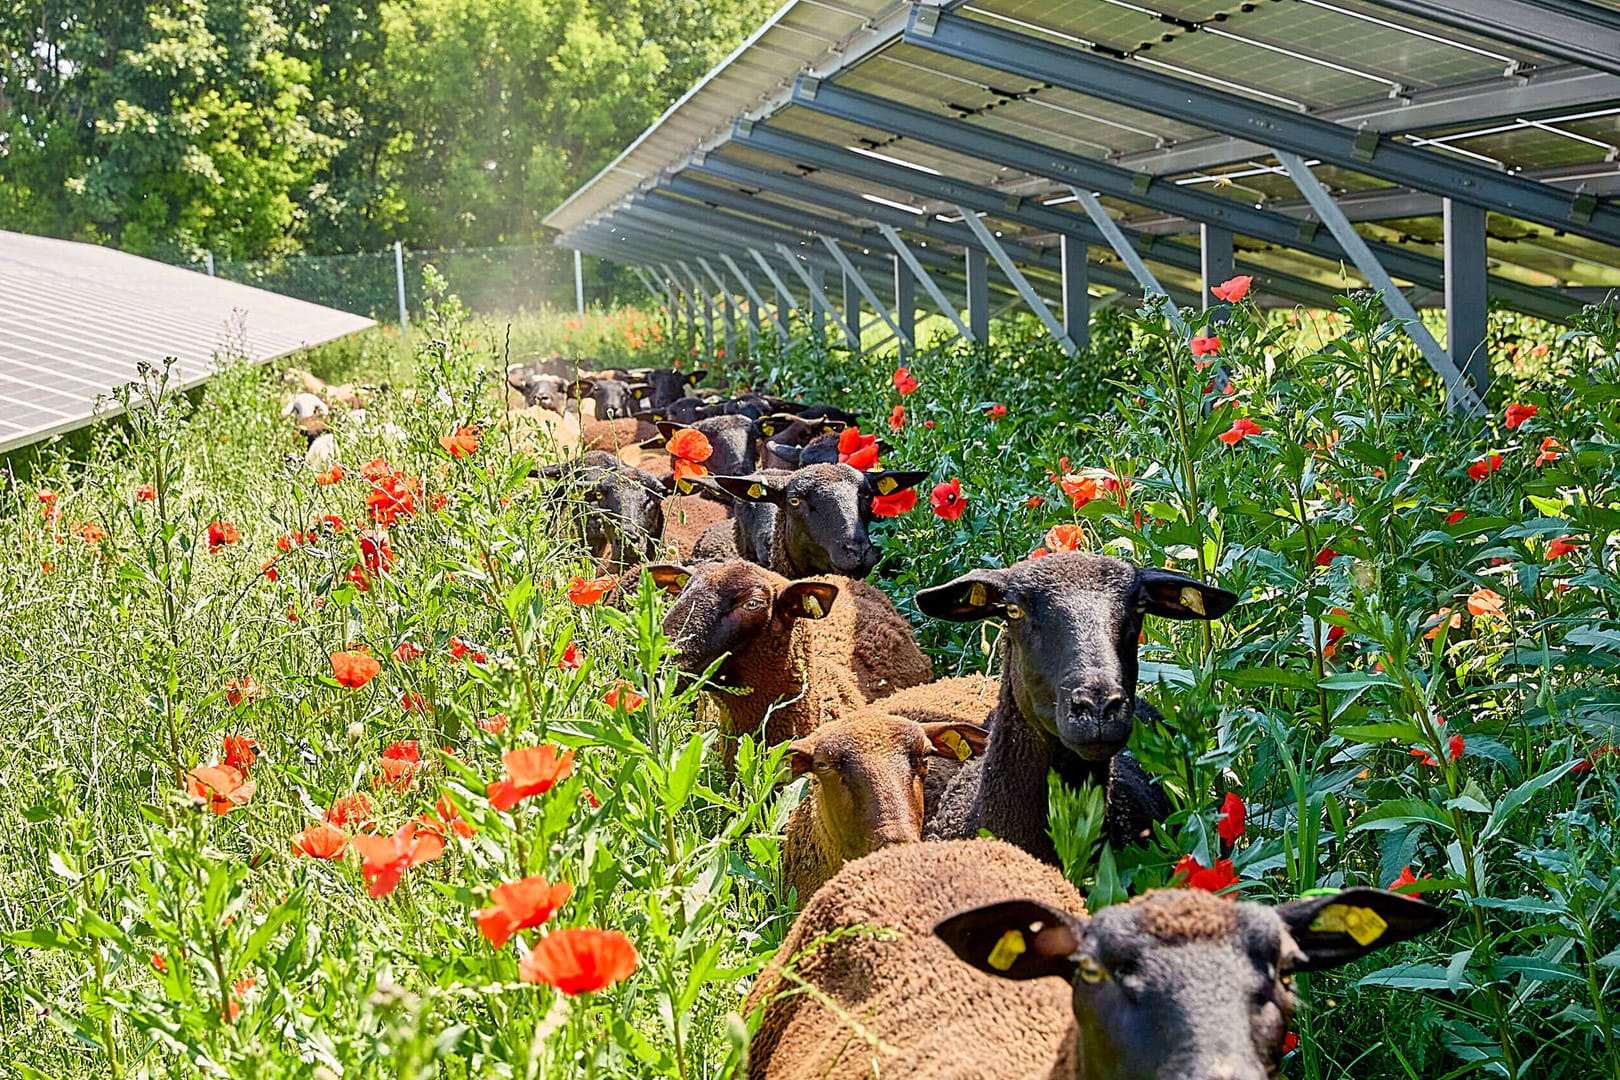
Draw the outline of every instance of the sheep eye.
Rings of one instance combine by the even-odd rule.
[[[1078,963],[1078,974],[1082,982],[1093,985],[1101,984],[1109,978],[1107,970],[1095,960],[1088,957],[1082,957]]]
[[[825,774],[833,771],[834,765],[832,761],[827,759],[819,759],[814,762],[814,771],[821,774]]]
[[[798,507],[802,505],[803,501],[801,497],[789,497],[787,500],[788,505],[792,507]]]
[[[758,597],[754,597],[745,602],[744,607],[747,610],[759,610],[765,606],[764,600]]]
[[[1026,613],[1020,606],[1014,603],[1008,603],[1006,606],[1006,616],[1012,620],[1018,620],[1024,618]]]
[[[1286,974],[1281,977],[1280,982],[1283,987],[1291,991],[1294,987],[1294,976],[1290,974]]]

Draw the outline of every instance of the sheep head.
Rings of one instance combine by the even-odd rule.
[[[667,564],[648,567],[656,585],[677,596],[662,625],[674,648],[677,668],[689,675],[701,675],[724,656],[735,657],[765,637],[785,644],[798,620],[825,618],[840,594],[836,584],[812,581],[792,582],[764,568],[742,560],[727,560],[691,568]]]

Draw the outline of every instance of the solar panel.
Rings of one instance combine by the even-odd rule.
[[[0,452],[92,422],[99,400],[136,377],[137,364],[176,358],[175,371],[183,388],[197,385],[212,373],[215,355],[227,349],[258,363],[374,326],[369,319],[95,245],[0,231]]]

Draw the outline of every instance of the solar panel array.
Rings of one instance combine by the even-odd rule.
[[[1443,187],[1390,178],[1387,159],[1418,149],[1436,173],[1482,167],[1563,199],[1569,213],[1534,217],[1486,194],[1489,296],[1505,305],[1559,320],[1620,281],[1612,196],[1620,191],[1620,11],[1592,0],[937,0],[911,5],[849,0],[794,0],[604,172],[547,217],[563,245],[637,264],[708,293],[711,282],[674,273],[691,254],[732,255],[753,272],[753,253],[835,272],[821,238],[835,238],[888,299],[886,227],[898,229],[953,297],[961,295],[961,260],[975,245],[961,228],[960,204],[934,178],[971,183],[1003,205],[978,207],[1043,298],[1060,290],[1056,251],[1061,236],[1091,231],[1067,180],[1064,160],[1104,164],[1125,178],[1124,190],[1092,189],[1171,295],[1199,296],[1200,224],[1216,221],[1235,236],[1236,267],[1275,301],[1306,304],[1363,281],[1272,152],[1274,126],[1260,121],[1238,132],[1206,119],[1219,103],[1259,114],[1269,107],[1358,137],[1353,160],[1300,152],[1394,278],[1425,303],[1441,296]],[[1086,63],[1090,83],[1019,65],[1033,45],[1053,46]],[[1092,287],[1133,286],[1116,251],[1092,238],[1087,249]],[[1109,93],[1115,74],[1167,77],[1178,89],[1152,101]],[[1052,153],[1018,158],[1004,151],[1008,138]],[[840,111],[819,88],[864,94]],[[903,167],[884,175],[837,150]],[[1176,97],[1211,102],[1208,111],[1177,111]],[[1179,192],[1197,195],[1209,217],[1187,211]],[[916,118],[949,124],[953,142]],[[874,104],[912,110],[885,116]]]
[[[135,378],[137,365],[176,357],[175,371],[183,388],[197,385],[212,373],[216,355],[226,350],[254,361],[265,361],[373,326],[372,320],[99,246],[0,231],[0,452],[87,424],[95,417],[98,400]]]

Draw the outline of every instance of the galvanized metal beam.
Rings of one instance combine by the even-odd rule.
[[[842,268],[846,276],[846,281],[851,281],[859,292],[873,307],[880,318],[906,346],[913,347],[914,343],[908,334],[904,333],[895,319],[891,316],[886,307],[834,239],[819,233],[818,238]]]
[[[820,313],[829,314],[846,335],[846,340],[858,340],[858,336],[849,325],[842,314],[835,306],[825,292],[818,271],[815,267],[806,265],[784,245],[779,245],[777,250],[783,255],[791,269],[798,275],[805,285],[814,305]],[[812,326],[819,334],[823,329],[818,326]]]
[[[1076,188],[1073,193],[1096,227],[1140,284],[1145,294],[1164,296],[1166,313],[1178,332],[1185,333],[1185,327],[1176,304],[1139,256],[1125,235],[1119,228],[1093,193]]]
[[[632,265],[633,272],[647,290],[656,300],[661,298],[658,290],[649,279],[641,266]]]
[[[916,310],[915,293],[915,280],[907,264],[896,254],[893,258],[893,272],[896,320],[902,335],[898,345],[898,353],[902,360],[908,359],[914,349],[906,340],[915,341]]]
[[[816,112],[887,131],[915,141],[1169,213],[1191,221],[1226,227],[1234,232],[1338,262],[1348,257],[1330,233],[1279,211],[1257,209],[1248,204],[1187,186],[1154,181],[1152,176],[927,111],[890,102],[859,91],[801,80],[794,104]],[[1495,276],[1490,281],[1492,295],[1515,309],[1549,319],[1566,320],[1581,309],[1580,302],[1555,290],[1534,287]],[[1437,288],[1444,286],[1444,267],[1440,260],[1390,244],[1369,242],[1384,266],[1403,279]],[[1268,287],[1264,272],[1245,268],[1263,291]],[[1102,238],[1080,237],[1096,244]]]
[[[777,293],[778,309],[785,318],[787,311],[800,307],[796,299],[776,270],[758,249],[750,248],[749,253],[767,276]]]
[[[851,350],[860,353],[863,345],[863,318],[859,295],[855,288],[851,275],[846,272],[841,272],[841,282],[846,331],[849,335],[847,343]]]
[[[733,258],[728,254],[723,254],[719,257],[730,268],[737,279],[743,286],[754,311],[763,312],[767,310],[767,305],[750,280]],[[790,334],[780,312],[776,312],[774,318],[779,337],[784,345],[790,343]]]
[[[1210,307],[1224,305],[1212,293],[1212,289],[1232,278],[1236,273],[1233,245],[1233,235],[1230,230],[1206,224],[1200,226],[1201,277],[1203,308],[1207,311]]]
[[[1611,8],[1575,0],[1372,0],[1377,6],[1415,16],[1485,38],[1533,50],[1610,74],[1620,73],[1620,15]]]
[[[1076,343],[1069,337],[1062,325],[1035,291],[994,235],[971,208],[958,206],[965,222],[976,234],[982,247],[995,259],[1003,274],[1046,328],[1048,332],[1070,356],[1077,352]]]
[[[988,266],[985,252],[981,249],[970,247],[965,251],[968,319],[974,341],[987,344],[989,340]]]
[[[1604,200],[1571,194],[1553,187],[1400,143],[1375,132],[1357,132],[1334,123],[1166,74],[1143,64],[1112,59],[945,11],[919,25],[915,7],[903,40],[918,47],[1230,135],[1261,138],[1274,149],[1311,157],[1385,180],[1479,205],[1611,244],[1620,244],[1620,208]]]
[[[1062,267],[1061,285],[1063,294],[1064,330],[1080,350],[1089,349],[1090,300],[1086,243],[1070,234],[1064,234],[1060,240]]]
[[[1339,212],[1330,195],[1300,156],[1285,150],[1273,150],[1302,194],[1350,253],[1358,269],[1373,287],[1382,293],[1385,306],[1394,317],[1404,322],[1404,328],[1426,360],[1445,382],[1448,403],[1477,410],[1482,400],[1431,335],[1406,297],[1397,287],[1349,222]]]
[[[891,226],[880,222],[877,227],[892,248],[896,257],[905,264],[916,281],[920,283],[938,310],[950,320],[961,335],[971,341],[976,340],[968,326],[964,323],[956,309],[896,230]]]
[[[1445,296],[1448,348],[1452,361],[1462,372],[1479,397],[1484,398],[1491,376],[1489,355],[1487,346],[1488,308],[1485,283],[1487,258],[1485,210],[1447,199],[1444,212],[1444,248],[1447,270]]]

